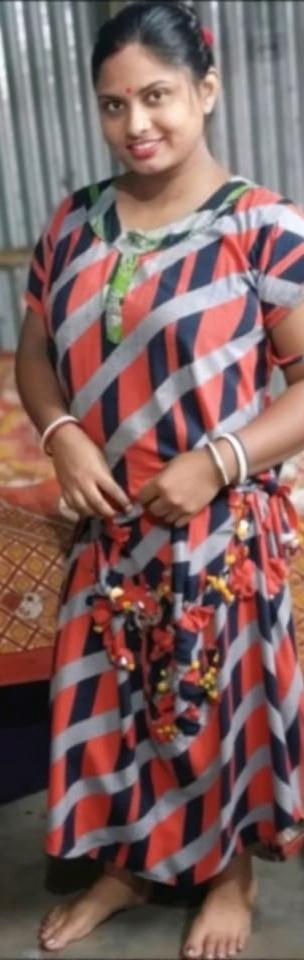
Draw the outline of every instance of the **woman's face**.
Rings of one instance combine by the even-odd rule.
[[[217,97],[218,85],[216,72],[211,69],[201,83],[195,83],[190,70],[165,64],[146,48],[139,44],[132,43],[106,60],[101,67],[96,88],[103,133],[106,140],[124,166],[141,175],[161,173],[183,163],[201,142],[205,116],[212,112]]]

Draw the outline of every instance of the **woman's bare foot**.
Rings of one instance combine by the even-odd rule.
[[[41,925],[39,933],[39,941],[42,948],[52,951],[65,948],[71,941],[78,940],[86,936],[98,925],[113,914],[121,910],[141,905],[147,902],[151,892],[152,884],[112,865],[107,864],[101,878],[96,881],[90,889],[69,903],[57,906],[49,913]]]
[[[253,877],[251,859],[249,854],[245,853],[234,858],[225,870],[211,881],[209,891],[202,907],[195,919],[182,951],[182,956],[190,960],[198,958],[228,958],[233,957],[246,946],[251,930],[251,922],[252,910],[257,893],[257,885]]]

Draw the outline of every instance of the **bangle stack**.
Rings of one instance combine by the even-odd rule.
[[[41,437],[40,442],[41,448],[44,453],[49,456],[52,456],[48,446],[48,443],[51,437],[57,430],[57,429],[66,424],[70,423],[74,423],[79,426],[79,422],[75,416],[67,414],[59,417],[52,421],[49,425],[44,431]]]
[[[248,476],[249,466],[246,451],[242,442],[237,435],[230,433],[224,433],[216,437],[216,440],[226,439],[230,444],[235,454],[238,466],[238,474],[237,483],[244,484]],[[215,465],[221,478],[223,487],[229,486],[230,482],[224,461],[215,443],[208,439],[206,445],[210,452]]]
[[[233,449],[236,456],[238,467],[238,483],[244,483],[248,476],[248,472],[249,468],[247,456],[244,446],[238,436],[232,433],[224,433],[221,435],[221,439],[225,439],[229,442]]]
[[[221,477],[222,482],[222,486],[225,487],[229,485],[229,479],[224,462],[216,446],[213,442],[208,439],[206,445],[209,450],[215,465]]]

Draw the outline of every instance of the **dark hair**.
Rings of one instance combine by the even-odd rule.
[[[190,68],[195,79],[199,80],[204,77],[214,62],[212,49],[203,39],[202,30],[193,0],[153,0],[153,2],[138,0],[138,2],[129,3],[113,18],[105,22],[99,30],[93,52],[91,64],[93,83],[96,86],[100,69],[104,61],[130,43],[137,42],[150,49],[161,61],[177,66],[186,66]]]

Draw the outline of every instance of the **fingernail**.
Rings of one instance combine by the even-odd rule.
[[[52,947],[56,947],[56,940],[52,939],[48,939],[45,941],[48,946]]]
[[[194,948],[190,947],[189,947],[185,949],[185,953],[187,957],[191,957],[196,958],[198,955]]]

